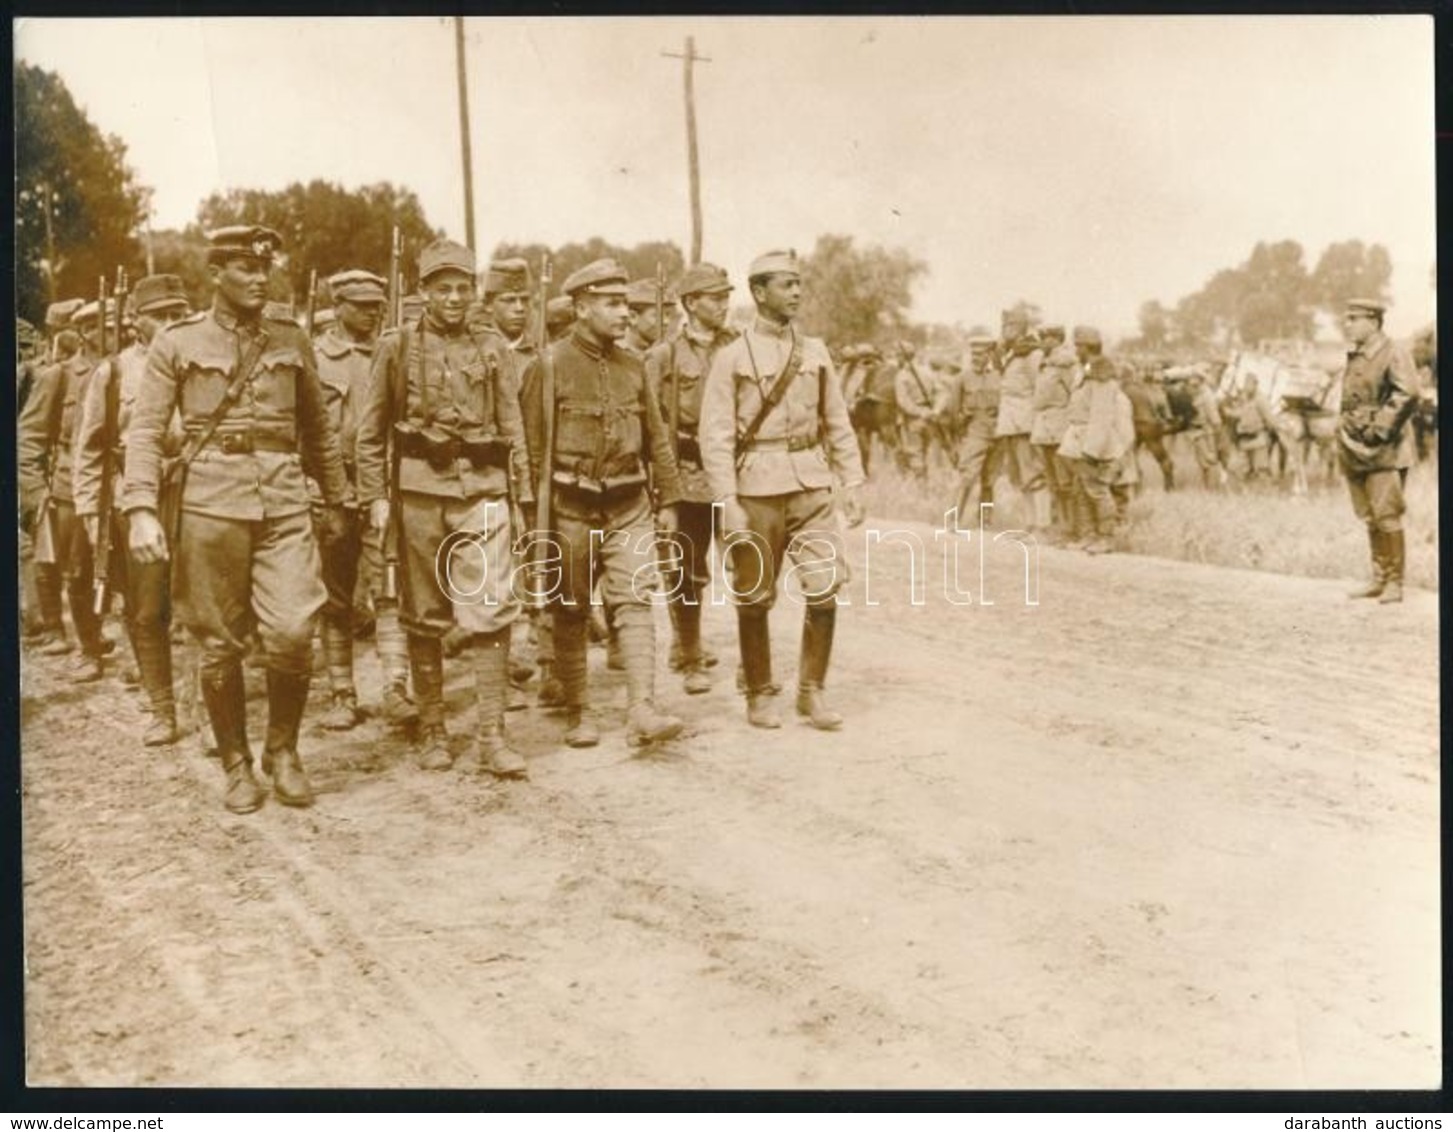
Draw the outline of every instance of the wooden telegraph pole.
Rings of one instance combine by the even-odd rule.
[[[683,59],[688,157],[688,163],[692,234],[689,265],[700,263],[702,246],[702,214],[700,196],[700,182],[696,123],[694,105],[693,65],[695,61],[710,62],[709,57],[695,54],[694,37],[687,36],[684,53],[662,52],[665,57]]]
[[[455,16],[454,20],[455,30],[457,79],[461,137],[466,237],[466,245],[475,250],[474,198],[472,172],[471,142],[470,137],[463,20],[462,16]]]

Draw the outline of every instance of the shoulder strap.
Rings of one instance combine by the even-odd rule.
[[[932,406],[933,400],[928,391],[912,360],[908,360],[907,367],[918,389],[920,395],[926,403]]]
[[[755,439],[769,416],[780,403],[800,370],[803,353],[800,340],[794,330],[791,350],[783,370],[752,420],[737,439],[737,457],[739,461],[747,448]]]
[[[217,406],[199,431],[187,434],[178,454],[176,465],[179,469],[185,469],[207,443],[253,374],[268,341],[268,333],[262,328],[245,356],[241,359],[237,371]]]

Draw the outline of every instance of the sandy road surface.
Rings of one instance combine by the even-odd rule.
[[[863,538],[851,537],[859,574],[842,617],[831,692],[850,722],[838,737],[794,725],[772,734],[747,729],[731,683],[733,625],[725,608],[707,610],[708,638],[725,658],[712,695],[687,700],[663,669],[664,700],[687,716],[696,734],[649,758],[631,758],[616,729],[624,688],[591,656],[606,743],[592,752],[555,750],[560,721],[531,710],[509,720],[533,767],[530,784],[500,786],[462,766],[442,776],[413,770],[401,743],[370,722],[343,739],[308,731],[304,753],[321,796],[315,809],[233,817],[220,808],[221,771],[190,740],[173,752],[144,753],[133,744],[141,712],[114,679],[98,694],[64,684],[59,662],[25,662],[23,752],[28,1071],[31,1084],[793,1087],[1435,1087],[1439,1068],[1437,603],[1425,592],[1392,609],[1343,599],[1340,584],[1133,558],[1042,553],[1036,607],[1024,605],[1017,549],[999,544],[987,557],[990,606],[949,604],[933,557],[923,606],[911,605],[902,551],[872,551],[873,608],[864,606]],[[798,616],[784,608],[774,619],[779,675],[792,680]],[[978,599],[978,558],[970,551],[960,573]],[[470,686],[455,669],[449,698],[463,710]],[[370,658],[359,675],[366,700],[378,687]]]

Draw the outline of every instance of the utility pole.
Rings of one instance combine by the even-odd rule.
[[[454,18],[456,50],[456,61],[463,170],[466,242],[471,249],[475,249],[474,200],[467,86],[465,67],[465,53],[463,17],[458,15]]]
[[[155,269],[152,226],[151,221],[151,211],[149,207],[145,224],[145,247],[146,269],[148,275],[155,274]]]
[[[691,248],[688,265],[693,266],[700,262],[702,246],[702,214],[700,196],[700,180],[694,100],[693,65],[695,61],[710,62],[710,57],[695,54],[694,37],[687,36],[684,53],[661,52],[664,57],[683,59],[690,201],[692,228]]]
[[[52,189],[48,182],[42,186],[43,194],[43,206],[47,251],[47,274],[49,303],[54,304],[57,300],[57,281],[58,265],[56,259],[52,214],[54,202]]]

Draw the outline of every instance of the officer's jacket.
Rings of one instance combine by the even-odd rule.
[[[73,444],[87,385],[96,363],[84,350],[64,361],[37,371],[31,392],[17,423],[17,464],[21,499],[34,506],[48,489],[52,498],[62,501],[72,500]]]
[[[578,324],[568,335],[550,346],[554,380],[553,472],[586,483],[600,484],[642,474],[649,476],[657,508],[673,504],[682,498],[677,464],[657,400],[649,391],[642,360],[614,343],[600,343],[587,327]],[[521,399],[533,483],[538,481],[545,440],[545,410],[541,363],[537,360],[524,372]]]
[[[701,335],[693,334],[688,324],[684,324],[669,340],[650,348],[645,359],[646,378],[669,436],[674,419],[676,429],[672,442],[677,458],[683,500],[709,504],[714,497],[702,465],[697,437],[705,379],[716,353],[735,338],[735,333],[725,330]]]
[[[967,419],[985,415],[992,417],[996,416],[999,404],[1001,375],[991,361],[981,370],[976,369],[972,360],[968,360],[959,379],[958,405],[962,417]]]
[[[949,389],[930,368],[918,366],[916,362],[902,364],[895,375],[894,384],[896,404],[902,413],[915,418],[930,418],[942,415],[947,408]]]
[[[1339,431],[1339,445],[1345,469],[1354,473],[1410,467],[1414,453],[1414,438],[1405,423],[1416,407],[1420,381],[1409,353],[1378,330],[1368,340],[1349,352],[1343,382]]]
[[[113,491],[112,498],[115,505],[120,506],[125,463],[125,440],[133,409],[146,368],[147,350],[140,342],[134,342],[115,357],[114,375],[110,358],[102,362],[88,381],[75,437],[72,479],[75,510],[78,515],[96,515],[99,511],[102,475],[106,459],[112,460]],[[108,383],[116,381],[117,413],[116,428],[109,453],[105,443],[105,415]],[[167,438],[169,451],[175,447],[177,436],[174,429]]]
[[[1035,349],[1025,354],[1007,356],[1003,366],[996,436],[1010,436],[1030,433],[1033,425],[1033,406],[1034,392],[1044,356],[1041,350]]]
[[[828,350],[820,339],[801,336],[802,358],[800,369],[784,397],[764,422],[751,448],[743,454],[740,472],[735,461],[738,436],[746,430],[786,366],[791,350],[791,331],[758,319],[753,326],[718,352],[707,375],[698,434],[705,470],[716,499],[734,495],[767,496],[831,487],[834,472],[846,488],[864,482],[860,452]]]
[[[126,435],[123,510],[155,509],[168,428],[176,412],[186,434],[202,429],[215,412],[260,331],[268,335],[253,373],[205,446],[188,467],[182,509],[221,518],[252,521],[295,514],[310,506],[305,470],[318,480],[328,503],[342,503],[346,486],[336,430],[328,418],[311,344],[303,330],[290,320],[264,319],[250,325],[216,306],[159,330],[152,342]]]
[[[421,455],[399,455],[399,487],[401,491],[459,499],[506,495],[511,478],[520,503],[532,498],[520,409],[513,385],[513,363],[507,342],[496,332],[465,326],[451,332],[426,314],[406,329],[386,333],[379,341],[359,421],[356,444],[358,497],[364,506],[387,495],[389,444],[397,421],[446,442],[464,437],[487,438],[508,445],[508,468],[478,464],[461,454],[435,462]]]
[[[1042,445],[1058,445],[1062,439],[1068,420],[1068,407],[1071,395],[1082,379],[1082,371],[1073,347],[1065,344],[1055,348],[1044,361],[1036,378],[1033,402],[1034,417],[1030,437],[1032,443]]]

